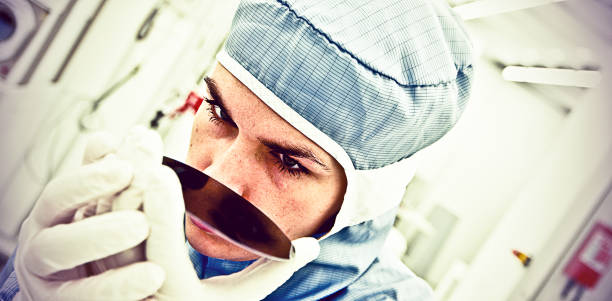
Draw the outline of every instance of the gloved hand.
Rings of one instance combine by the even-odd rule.
[[[133,169],[134,176],[128,188],[124,190],[116,197],[100,199],[81,208],[75,213],[74,222],[90,216],[103,214],[110,211],[125,210],[142,210],[143,192],[147,189],[149,170],[161,165],[163,145],[159,134],[140,125],[131,129],[121,145],[117,147],[118,142],[109,134],[100,131],[92,138],[85,151],[84,163],[89,163],[104,157],[109,153],[114,153],[120,158],[130,163]],[[98,274],[110,269],[145,260],[144,243],[133,248],[114,255],[88,264],[88,271],[92,274]]]
[[[116,152],[118,156],[131,162],[135,173],[131,186],[112,201],[112,210],[134,209],[139,208],[144,199],[144,211],[151,227],[151,232],[146,242],[146,259],[158,264],[164,268],[167,276],[162,288],[155,294],[154,299],[161,300],[257,300],[262,299],[287,280],[297,270],[317,257],[319,252],[318,242],[313,238],[302,238],[293,242],[295,253],[289,262],[276,262],[263,259],[257,261],[241,272],[231,275],[199,280],[189,258],[184,239],[184,205],[180,183],[175,173],[166,166],[161,165],[161,141],[155,132],[140,127],[131,131]],[[102,270],[142,259],[139,246],[130,250],[96,262],[96,267]],[[97,204],[95,214],[105,213],[99,208],[109,208],[109,204],[101,206]],[[111,148],[94,146],[98,150]],[[94,160],[102,155],[90,156]],[[98,140],[109,141],[110,137]],[[95,153],[94,149],[86,153]]]
[[[259,259],[244,270],[231,275],[214,277],[200,281],[189,258],[184,239],[184,232],[183,219],[185,212],[180,183],[175,173],[169,168],[165,166],[160,166],[156,169],[151,171],[150,185],[144,194],[144,211],[151,227],[151,232],[146,242],[146,255],[148,260],[162,266],[166,273],[166,279],[161,288],[155,295],[155,300],[261,300],[290,278],[293,273],[317,257],[319,253],[319,246],[317,240],[313,238],[301,238],[293,241],[294,253],[289,261],[284,262]]]
[[[105,272],[95,276],[85,277],[84,263],[103,258],[133,247],[145,240],[149,233],[149,226],[143,213],[135,210],[118,211],[88,218],[72,223],[73,216],[76,209],[100,199],[110,198],[130,185],[133,177],[131,165],[110,154],[103,159],[79,168],[73,172],[56,178],[47,185],[29,216],[22,226],[18,240],[18,247],[15,260],[15,269],[20,289],[14,300],[139,300],[155,293],[160,287],[164,279],[164,270],[152,262],[139,262]]]
[[[276,262],[263,259],[258,260],[246,269],[238,273],[226,276],[216,277],[200,281],[189,258],[185,244],[183,223],[184,207],[180,183],[172,170],[156,162],[157,153],[151,152],[150,156],[142,155],[142,150],[155,149],[151,131],[141,130],[127,137],[125,144],[117,152],[118,156],[140,161],[131,165],[136,166],[134,179],[131,185],[109,204],[100,205],[100,201],[91,209],[94,215],[107,212],[109,207],[116,210],[140,208],[140,202],[144,199],[144,211],[152,230],[146,242],[146,259],[163,267],[167,275],[166,280],[153,298],[160,300],[257,300],[262,299],[287,280],[297,270],[318,256],[319,248],[317,241],[313,238],[304,238],[293,241],[295,252],[291,260],[286,262]],[[103,270],[111,266],[145,259],[140,257],[136,251],[135,256],[125,256],[124,252],[104,259],[99,267]],[[101,155],[91,156],[90,161],[97,160]],[[126,286],[120,289],[125,293],[131,288]],[[135,287],[131,295],[135,295],[139,288]],[[88,217],[85,213],[81,218]],[[109,260],[116,263],[108,264]],[[135,273],[133,277],[140,277]],[[106,203],[107,199],[102,198]]]

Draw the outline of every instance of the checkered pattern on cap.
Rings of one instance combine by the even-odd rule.
[[[239,6],[224,50],[268,89],[295,111],[336,142],[346,151],[356,169],[366,170],[383,167],[408,157],[442,137],[457,121],[469,96],[472,73],[471,45],[459,20],[445,4],[430,0],[379,0],[375,1],[319,0],[245,0]]]

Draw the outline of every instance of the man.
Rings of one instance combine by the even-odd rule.
[[[51,182],[21,230],[12,284],[5,284],[3,294],[14,295],[17,282],[20,289],[17,300],[57,299],[76,300],[86,291],[88,300],[137,300],[149,296],[162,300],[233,299],[242,300],[282,300],[357,299],[430,300],[432,291],[397,260],[386,256],[381,249],[413,166],[411,155],[442,137],[457,120],[468,98],[472,71],[471,46],[461,24],[444,3],[425,0],[397,1],[274,1],[252,0],[240,3],[226,45],[217,57],[219,63],[207,81],[206,103],[197,111],[186,162],[224,183],[261,209],[292,239],[296,254],[289,262],[274,262],[262,259],[203,230],[187,216],[183,227],[184,210],[178,181],[172,172],[159,166],[161,148],[149,132],[136,132],[115,152],[112,147],[90,147],[85,158],[89,163],[72,175]],[[145,240],[145,253],[99,275],[89,274],[82,264],[103,258],[115,257]],[[66,216],[74,216],[74,209],[95,199],[111,199],[113,211],[66,224]],[[143,140],[139,147],[130,147],[139,139]],[[85,239],[97,234],[99,239]]]

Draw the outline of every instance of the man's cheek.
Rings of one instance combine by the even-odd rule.
[[[285,197],[282,201],[278,202],[274,210],[272,217],[273,220],[291,240],[307,235],[309,226],[316,217],[309,213],[309,210],[305,206],[306,201],[297,199],[293,197]]]
[[[199,170],[204,170],[212,164],[213,160],[213,151],[207,143],[200,143],[198,140],[194,141],[192,140],[187,153],[186,163],[191,166]]]

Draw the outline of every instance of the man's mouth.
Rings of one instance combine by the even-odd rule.
[[[190,214],[188,214],[189,218],[193,224],[197,226],[200,229],[208,233],[209,234],[214,235],[214,234],[211,228],[206,225]]]

